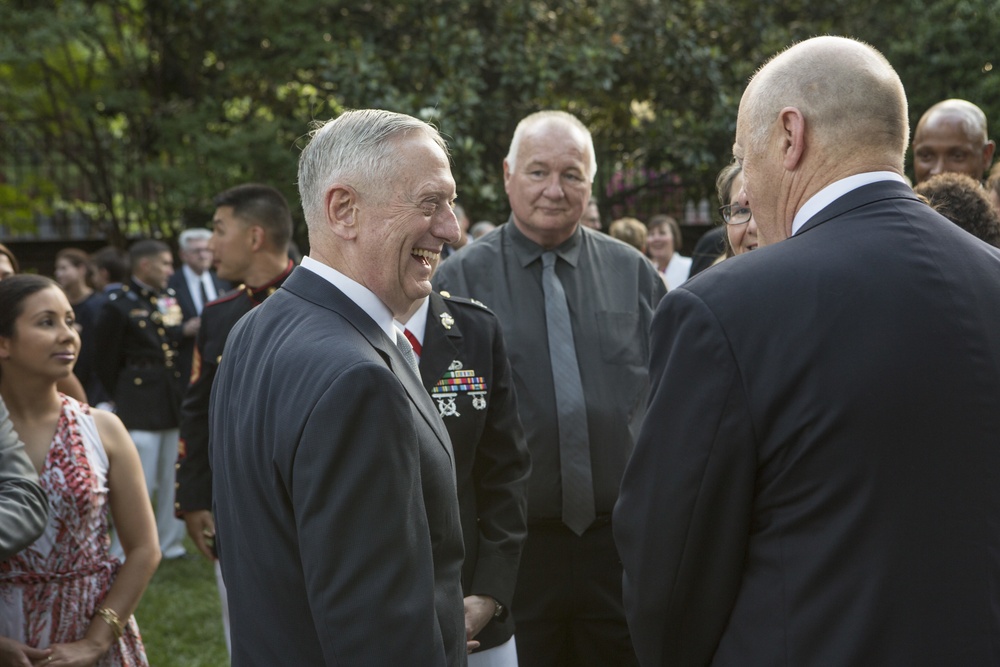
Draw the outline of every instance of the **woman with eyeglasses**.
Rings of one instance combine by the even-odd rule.
[[[735,256],[758,248],[757,226],[752,214],[743,186],[742,168],[738,162],[734,161],[720,172],[716,182],[717,192],[721,206],[720,211],[726,224],[727,256]]]

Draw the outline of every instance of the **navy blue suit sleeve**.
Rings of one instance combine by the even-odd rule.
[[[624,569],[624,604],[634,647],[642,665],[702,665],[709,664],[728,621],[739,588],[749,539],[756,464],[753,429],[742,381],[723,330],[709,309],[694,295],[680,287],[665,297],[652,322],[649,407],[635,449],[627,467],[614,514],[614,532]]]
[[[442,665],[446,662],[444,646],[435,611],[434,562],[422,492],[418,436],[413,423],[410,401],[398,379],[384,366],[363,362],[337,376],[312,409],[299,441],[292,467],[291,493],[310,608],[327,664]]]

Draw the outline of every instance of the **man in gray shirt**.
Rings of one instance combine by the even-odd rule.
[[[0,560],[4,560],[34,542],[44,529],[48,519],[48,503],[46,495],[39,485],[36,472],[13,428],[4,402],[0,398]]]
[[[504,180],[512,211],[511,221],[443,263],[434,279],[435,289],[480,300],[497,314],[507,341],[521,416],[533,463],[529,489],[529,528],[512,606],[520,665],[636,665],[622,608],[620,566],[609,523],[622,475],[644,413],[648,389],[648,334],[652,313],[666,289],[653,267],[633,248],[578,224],[588,203],[596,167],[591,133],[574,116],[561,112],[533,113],[518,124],[504,166]]]

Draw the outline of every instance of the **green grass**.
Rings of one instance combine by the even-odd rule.
[[[213,565],[198,553],[189,539],[185,543],[189,557],[162,561],[143,597],[135,614],[151,667],[224,667],[230,665],[223,635],[220,606]]]

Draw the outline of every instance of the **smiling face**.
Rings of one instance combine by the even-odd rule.
[[[580,131],[556,120],[543,120],[526,129],[518,147],[513,171],[504,160],[504,180],[515,223],[522,233],[537,244],[547,248],[555,247],[570,237],[576,230],[589,200],[591,188],[589,177],[591,167],[585,140]]]
[[[647,246],[649,254],[651,258],[661,270],[667,266],[674,254],[674,248],[675,244],[672,230],[669,224],[664,222],[650,227],[647,239]]]
[[[0,337],[0,356],[6,377],[8,370],[49,377],[53,380],[68,376],[72,370],[80,344],[80,339],[74,324],[74,313],[64,293],[58,287],[48,287],[32,294],[23,300],[21,312],[14,322],[14,329],[12,337]]]
[[[966,174],[979,182],[992,161],[993,145],[985,141],[980,131],[973,127],[965,116],[959,113],[943,111],[932,114],[920,124],[915,132],[913,144],[913,154],[915,185],[941,173],[950,172]]]
[[[752,214],[748,222],[741,224],[726,224],[726,231],[730,245],[735,256],[758,248],[757,231],[757,225]],[[743,188],[744,184],[742,174],[738,174],[734,179],[730,189],[728,202],[734,209],[738,207],[750,207],[747,195]]]
[[[457,242],[461,234],[457,220],[452,208],[456,198],[456,187],[447,156],[438,144],[425,132],[411,132],[395,141],[395,172],[389,183],[373,186],[370,192],[360,194],[357,206],[356,236],[348,275],[369,289],[397,316],[404,314],[415,300],[425,297],[431,292],[430,278],[444,244]]]

